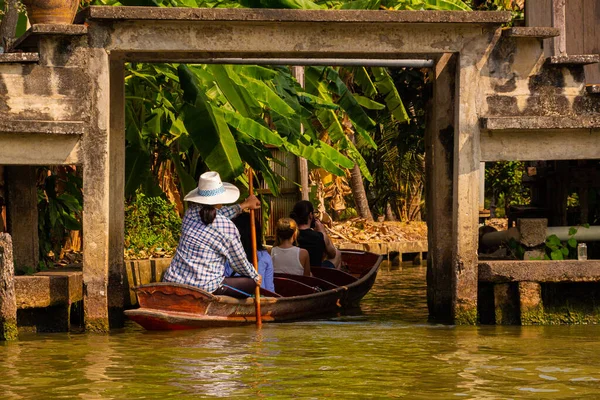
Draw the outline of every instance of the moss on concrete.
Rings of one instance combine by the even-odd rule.
[[[585,325],[592,324],[600,324],[600,308],[596,308],[592,310],[582,309],[571,306],[563,306],[565,307],[549,308],[551,309],[540,307],[522,312],[521,317],[521,321],[522,325],[552,325],[575,324]]]
[[[457,325],[476,325],[478,322],[478,315],[476,307],[472,308],[461,307],[457,307],[455,311],[455,315],[454,322]]]
[[[13,319],[8,319],[6,320],[0,320],[0,340],[14,340],[18,339],[17,321]]]
[[[98,333],[105,333],[109,332],[110,328],[109,327],[109,323],[108,319],[104,319],[100,318],[98,319],[91,319],[93,320],[87,319],[85,322],[85,329],[87,332]]]

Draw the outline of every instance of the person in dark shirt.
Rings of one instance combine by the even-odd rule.
[[[321,266],[339,269],[341,264],[341,255],[340,251],[336,249],[328,235],[323,225],[319,219],[315,217],[314,208],[311,202],[303,200],[296,203],[290,215],[296,222],[299,230],[298,241],[298,247],[308,250],[311,266]]]

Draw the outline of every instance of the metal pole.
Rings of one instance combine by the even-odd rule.
[[[263,65],[282,65],[305,66],[362,66],[367,67],[371,66],[390,67],[421,68],[432,68],[434,65],[434,61],[430,59],[354,59],[328,58],[207,58],[205,59],[197,59],[192,62],[195,64],[240,64]]]

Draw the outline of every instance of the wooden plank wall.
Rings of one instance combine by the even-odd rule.
[[[566,8],[567,53],[571,55],[586,54],[596,54],[600,53],[600,0],[566,0]],[[552,26],[551,10],[552,6],[552,0],[526,0],[526,26]],[[587,83],[600,84],[600,64],[586,66],[585,69]],[[551,39],[546,39],[544,43],[545,50],[547,55],[551,55]]]

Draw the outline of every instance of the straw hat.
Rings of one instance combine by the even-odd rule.
[[[186,195],[183,200],[207,205],[228,204],[233,203],[238,200],[240,194],[239,189],[232,184],[228,183],[223,183],[218,172],[210,171],[204,173],[200,176],[197,189],[193,190]]]

